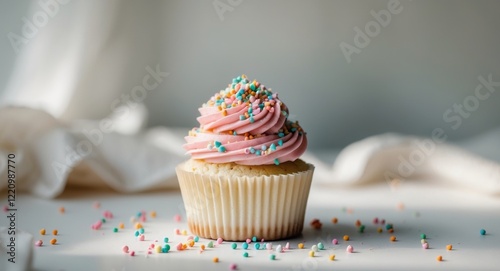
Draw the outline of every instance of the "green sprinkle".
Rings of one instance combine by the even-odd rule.
[[[363,233],[365,229],[365,225],[360,225],[360,227],[358,229],[359,232],[362,233]]]
[[[240,115],[239,119],[242,121],[246,119],[244,115]]]
[[[250,153],[254,154],[256,151],[252,146],[250,149]],[[255,241],[254,240],[254,242],[255,242]]]
[[[255,243],[254,245],[254,249],[257,250],[260,248],[260,244],[259,243]]]
[[[226,150],[227,149],[223,146],[220,146],[218,149],[219,152],[225,152]]]
[[[426,239],[426,234],[423,233],[420,235],[421,239]]]
[[[200,241],[199,240],[199,237],[197,236],[195,236],[193,240],[196,242]]]
[[[249,256],[248,252],[244,252],[243,255],[243,257],[247,258]]]
[[[165,253],[169,252],[170,248],[170,245],[167,244],[166,243],[162,249],[162,252]]]
[[[255,236],[252,237],[252,242],[257,242],[257,237]]]
[[[277,165],[281,164],[280,163],[278,159],[279,158],[275,158],[274,160],[274,164]]]
[[[283,141],[281,140],[279,140],[278,143],[279,146],[283,146]]]
[[[249,107],[248,109],[248,113],[252,113],[253,111],[252,107]]]
[[[481,229],[480,232],[480,234],[484,236],[485,234],[486,236],[486,230],[485,229]]]
[[[134,235],[137,237],[140,235],[139,231],[135,231]]]
[[[254,119],[253,116],[249,116],[251,117],[248,119],[250,119],[250,123],[254,123]]]
[[[276,150],[276,146],[273,142],[270,146],[271,151],[275,151]]]
[[[213,248],[214,246],[213,241],[210,241],[207,245],[208,248]]]
[[[249,86],[252,91],[255,91],[256,87],[254,83],[251,83],[250,86]]]
[[[113,232],[116,232],[114,233],[118,232],[118,228],[114,227],[116,228],[113,228]]]
[[[256,156],[260,156],[261,155],[261,151],[260,150],[256,150],[255,152]]]
[[[324,246],[320,241],[317,245],[317,246],[319,250],[323,250],[324,248]]]
[[[232,249],[236,249],[237,248],[237,244],[236,243],[232,243],[231,245]]]
[[[165,243],[168,243],[169,242],[169,238],[167,237],[165,237],[164,240]]]
[[[106,219],[104,218],[101,219],[102,223],[106,223]]]
[[[140,228],[142,229],[139,229],[139,233],[142,234],[144,234],[145,231],[144,228]]]
[[[277,134],[279,135],[278,136],[281,138],[285,136],[286,135],[282,132],[281,132]]]
[[[223,144],[221,142],[217,141],[215,141],[214,144],[216,148],[218,148]]]
[[[274,254],[272,254],[269,256],[270,260],[275,260],[276,259],[276,255]]]
[[[244,242],[243,244],[242,242],[242,248],[246,250],[247,248],[248,250],[248,243]]]
[[[392,229],[393,227],[393,225],[391,224],[387,224],[386,226],[386,230]]]

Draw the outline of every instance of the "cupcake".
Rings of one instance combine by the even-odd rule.
[[[251,81],[244,75],[233,79],[227,88],[218,92],[199,108],[200,115],[197,120],[201,126],[192,129],[185,138],[186,143],[183,147],[192,158],[177,166],[176,170],[187,215],[188,226],[192,233],[204,238],[241,241],[255,236],[260,239],[271,240],[288,238],[299,235],[303,229],[305,212],[314,166],[298,159],[306,151],[307,143],[306,134],[298,122],[289,120],[289,111],[278,95],[255,80]]]

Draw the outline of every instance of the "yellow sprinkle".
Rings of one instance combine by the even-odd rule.
[[[188,246],[191,247],[193,247],[195,243],[194,240],[189,240],[188,242]]]
[[[446,247],[447,250],[452,250],[452,248],[453,248],[451,244],[448,244]]]
[[[135,224],[135,229],[138,229],[143,228],[142,224],[138,222]]]
[[[182,235],[187,235],[187,230],[182,230]]]
[[[225,116],[227,116],[227,112],[224,108],[222,111],[222,115]]]
[[[124,229],[125,227],[124,223],[122,222],[120,222],[119,227],[120,229]]]
[[[39,231],[41,235],[45,235],[46,231],[44,228],[43,228]]]
[[[157,214],[156,211],[152,211],[150,214],[150,215],[152,218],[156,218]]]
[[[310,251],[309,252],[309,257],[314,257],[315,256],[315,252],[312,250]]]
[[[383,231],[383,229],[379,227],[377,230],[378,233],[382,233]]]
[[[161,253],[162,251],[162,247],[160,245],[156,245],[155,248],[156,253]]]
[[[303,243],[299,243],[298,246],[299,249],[303,249],[304,248],[304,244]]]
[[[329,260],[334,261],[335,259],[335,254],[331,254],[329,257]]]

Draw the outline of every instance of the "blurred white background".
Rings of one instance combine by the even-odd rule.
[[[366,1],[257,1],[253,0],[157,1],[69,1],[65,4],[58,4],[59,11],[16,53],[8,33],[22,35],[26,17],[30,22],[46,1],[13,1],[1,0],[0,5],[0,92],[5,102],[12,98],[17,90],[30,89],[45,99],[66,100],[59,116],[65,119],[100,119],[111,113],[113,101],[142,83],[148,65],[169,73],[168,77],[145,97],[144,102],[149,110],[148,125],[196,127],[197,107],[242,72],[275,90],[308,132],[311,149],[327,147],[339,148],[368,136],[386,132],[396,132],[430,137],[434,128],[443,128],[452,140],[459,140],[500,126],[500,88],[468,115],[457,129],[451,128],[457,122],[443,119],[443,114],[473,94],[479,83],[478,77],[491,75],[495,82],[500,81],[500,32],[499,1],[401,1],[399,13],[391,15],[390,22],[358,53],[353,53],[349,64],[339,44],[355,45],[355,26],[364,31],[366,25],[375,20],[370,11],[388,10],[388,0]],[[73,69],[72,55],[86,56],[87,51],[95,52],[93,61],[83,65],[84,69]],[[65,85],[59,92],[53,90],[54,81],[73,78],[72,84]],[[39,45],[38,39],[45,39],[45,46],[35,54],[33,49],[27,54],[22,53],[31,46]],[[29,70],[25,57],[36,55]],[[15,68],[19,58],[26,63]],[[63,98],[60,91],[67,91],[69,97]],[[460,116],[454,112],[448,116]]]

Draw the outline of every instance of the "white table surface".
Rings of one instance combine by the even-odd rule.
[[[500,199],[457,189],[433,182],[400,182],[397,189],[385,183],[353,188],[325,187],[313,184],[309,199],[303,235],[297,238],[273,242],[273,248],[290,242],[292,249],[283,253],[276,253],[276,261],[269,260],[270,252],[265,250],[254,251],[252,243],[247,251],[251,257],[244,258],[240,242],[235,251],[228,242],[199,254],[199,245],[209,243],[204,239],[186,251],[176,251],[175,245],[186,240],[187,236],[174,235],[174,228],[187,229],[180,191],[158,191],[134,194],[120,194],[110,191],[97,191],[82,189],[67,189],[61,197],[51,200],[38,198],[25,194],[18,195],[17,203],[18,211],[17,226],[33,234],[35,240],[42,239],[45,245],[35,248],[33,265],[35,270],[229,270],[229,264],[236,263],[239,270],[455,270],[500,270]],[[142,242],[136,240],[130,217],[142,210],[157,212],[157,218],[149,218],[144,224],[146,241]],[[372,221],[375,216],[394,224],[397,242],[390,242],[388,232],[378,233]],[[172,249],[169,253],[146,255],[147,247],[157,239],[162,243],[165,236],[169,236]],[[110,210],[115,218],[107,221],[99,231],[91,230],[91,224],[100,219],[104,210]],[[319,242],[325,243],[326,249],[316,253],[316,257],[310,258],[308,253],[312,245]],[[314,230],[308,225],[312,218],[319,218],[323,224],[322,230]],[[52,229],[59,229],[58,245],[49,245]],[[421,249],[420,233],[427,234],[430,249]],[[365,233],[359,233],[354,224],[358,218],[366,225]],[[135,257],[124,254],[121,249],[125,244],[138,253]],[[127,227],[116,234],[111,229],[123,221]],[[347,245],[353,245],[355,253],[350,254],[345,251]],[[183,219],[181,223],[175,222],[173,216],[180,213]],[[40,228],[45,228],[49,234],[43,237],[39,234]],[[332,238],[340,239],[339,245],[331,245]],[[297,249],[298,242],[304,242],[306,249]],[[92,206],[97,200],[102,205],[98,210]],[[347,243],[341,239],[346,234],[352,238]],[[446,244],[453,244],[453,251],[446,251]],[[437,255],[443,255],[444,262],[436,262]],[[6,218],[2,215],[0,219],[1,225],[6,225]],[[58,211],[61,205],[67,210],[63,215]],[[333,216],[340,221],[335,225],[330,222]],[[482,237],[479,232],[483,227],[488,234]],[[335,262],[328,259],[330,254],[336,254]],[[219,257],[219,263],[212,263],[212,257]]]

